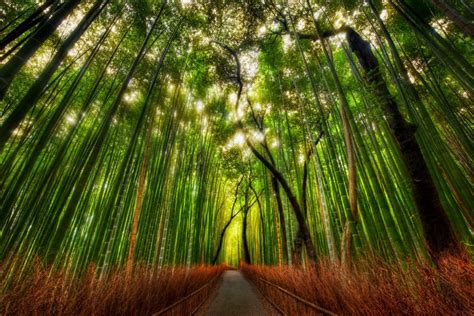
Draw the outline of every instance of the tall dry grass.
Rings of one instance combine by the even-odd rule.
[[[164,268],[159,271],[142,266],[137,266],[132,277],[128,277],[124,270],[119,270],[101,279],[95,277],[95,269],[91,267],[83,279],[68,280],[64,272],[51,273],[50,269],[44,268],[37,264],[26,277],[16,280],[0,293],[0,315],[146,315],[150,315],[159,311],[179,300],[187,296],[212,280],[211,284],[165,314],[167,315],[189,315],[208,297],[217,277],[224,268],[220,266],[201,266],[188,269],[182,267]]]
[[[349,271],[326,261],[322,261],[314,268],[305,270],[301,268],[289,267],[269,267],[244,265],[240,266],[246,275],[264,295],[289,315],[313,315],[318,313],[275,287],[265,283],[261,279],[271,282],[323,308],[340,315],[474,315],[474,268],[472,264],[458,258],[447,256],[441,262],[438,271],[429,266],[416,263],[408,264],[405,268],[380,262],[367,262],[359,264]]]

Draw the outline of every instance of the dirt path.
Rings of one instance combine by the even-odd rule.
[[[262,316],[267,315],[267,313],[258,297],[256,291],[245,278],[240,271],[225,271],[222,276],[222,282],[215,298],[210,304],[207,315],[218,316],[224,315],[228,316],[237,315],[241,316],[251,315]]]

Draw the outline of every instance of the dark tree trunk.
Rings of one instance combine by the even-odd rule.
[[[221,232],[218,245],[215,256],[214,257],[212,261],[212,264],[216,264],[221,250],[224,237],[227,229],[230,225],[233,219],[237,216],[240,211],[234,213],[234,211],[238,198],[239,193],[239,189],[241,185],[244,178],[243,175],[239,180],[236,186],[234,194],[234,199],[231,210],[231,215],[228,221]]]
[[[19,41],[7,51],[0,56],[0,62],[4,62],[3,61],[8,59],[13,53],[27,41],[31,38],[32,34],[33,33],[30,33]]]
[[[251,186],[250,181],[249,181],[245,194],[245,200],[243,212],[243,216],[242,235],[243,242],[244,256],[244,262],[247,264],[251,264],[250,250],[249,249],[247,237],[248,217],[248,213],[250,210],[249,200],[249,196],[250,186]],[[258,196],[256,196],[256,199],[258,199]]]
[[[262,230],[261,238],[262,236],[263,245],[265,245],[265,235],[266,237],[265,229],[265,225],[263,215],[263,211],[261,203],[258,195],[255,189],[252,185],[252,183],[250,183],[249,186],[253,193],[256,199],[257,206],[258,206],[260,222]],[[263,252],[262,262],[265,262],[265,249]]]
[[[0,70],[0,100],[2,100],[12,81],[17,74],[30,58],[56,29],[59,25],[73,10],[79,3],[79,0],[69,0],[61,6],[47,22],[43,24],[23,46]],[[1,135],[5,132],[2,130]]]
[[[275,199],[276,200],[279,217],[280,226],[281,232],[282,248],[283,262],[287,262],[288,260],[288,253],[286,227],[283,206],[280,191],[280,190],[277,179],[272,175],[271,178],[271,184]]]
[[[5,121],[0,128],[0,152],[8,140],[13,130],[17,128],[28,112],[39,100],[46,86],[66,55],[68,51],[77,41],[99,14],[108,2],[97,1],[87,14],[81,21],[74,31],[69,35],[58,49],[52,60],[51,60],[38,78],[29,89],[26,94],[21,100],[17,106]],[[2,75],[0,70],[0,79],[5,79]],[[7,64],[4,68],[8,66],[8,62]]]
[[[0,52],[9,44],[24,34],[24,33],[33,28],[37,25],[42,23],[49,18],[49,17],[55,10],[51,10],[48,14],[44,14],[44,11],[53,4],[57,0],[48,0],[39,7],[27,18],[21,23],[17,26],[4,37],[0,40]]]
[[[303,241],[306,247],[309,260],[313,263],[316,263],[316,253],[307,224],[306,224],[304,216],[303,211],[298,202],[297,199],[286,180],[280,172],[255,148],[251,142],[247,138],[247,144],[251,150],[254,155],[259,159],[278,181],[281,185],[283,190],[284,190],[291,205],[298,223],[303,237]]]
[[[431,0],[431,2],[436,9],[442,13],[449,19],[463,32],[467,35],[474,37],[474,26],[471,21],[465,18],[458,12],[448,4],[447,4],[445,0]]]
[[[302,190],[301,203],[303,208],[303,212],[305,217],[307,216],[307,191],[308,169],[308,161],[311,156],[311,151],[308,151],[304,164],[303,169]],[[294,246],[292,254],[292,263],[295,265],[301,265],[301,260],[303,241],[303,237],[302,233],[300,229],[298,229],[294,242]]]
[[[313,147],[311,147],[306,153],[303,169],[302,187],[302,191],[301,202],[304,216],[306,217],[308,212],[307,195],[307,188],[309,173],[309,165],[308,165],[313,153]],[[301,265],[301,260],[303,241],[303,235],[300,229],[298,229],[294,242],[294,246],[292,256],[292,263],[295,265]],[[320,129],[317,137],[312,146],[316,147],[322,138],[324,134],[323,129]]]
[[[292,254],[292,264],[298,266],[302,264],[302,248],[304,240],[303,241],[303,236],[302,232],[299,228],[298,230],[294,240],[294,246]]]
[[[232,222],[232,221],[238,213],[236,214],[231,216],[229,220],[226,224],[221,232],[217,249],[214,257],[212,261],[212,264],[216,264],[222,247],[223,241],[225,234],[226,231]]]
[[[405,121],[394,98],[390,93],[380,70],[378,62],[372,51],[369,43],[361,38],[352,28],[347,28],[347,38],[350,48],[356,55],[360,65],[364,71],[366,80],[380,103],[389,125],[398,144],[400,151],[409,173],[415,201],[419,212],[424,232],[424,237],[431,255],[436,262],[443,252],[461,253],[461,248],[443,208],[437,191],[415,136],[416,126]]]
[[[251,264],[251,260],[249,248],[247,238],[248,217],[248,213],[249,211],[248,206],[248,202],[246,202],[246,204],[243,215],[243,222],[242,235],[243,241],[244,255],[244,259],[245,263],[250,264]]]

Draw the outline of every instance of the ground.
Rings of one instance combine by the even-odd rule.
[[[233,315],[256,315],[261,316],[269,314],[256,290],[243,275],[240,271],[228,270],[223,273],[221,283],[217,290],[216,294],[211,302],[207,311],[207,315],[217,316],[224,315],[232,316]]]

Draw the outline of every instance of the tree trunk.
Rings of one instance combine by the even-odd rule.
[[[304,240],[303,239],[303,235],[301,229],[298,229],[294,242],[294,248],[292,254],[292,264],[296,266],[300,266],[302,263],[301,259],[302,255],[302,248]]]
[[[309,174],[309,168],[308,164],[310,160],[313,153],[313,148],[310,148],[306,153],[303,169],[302,190],[301,202],[303,209],[304,216],[306,217],[308,212],[307,193],[307,186]],[[301,260],[303,240],[303,236],[300,229],[298,229],[294,242],[294,246],[292,256],[292,263],[295,265],[301,265]],[[312,146],[316,147],[319,142],[324,135],[324,131],[321,129],[315,142]]]
[[[54,13],[54,10],[49,10],[51,11],[44,15],[44,11],[53,4],[57,0],[48,0],[39,7],[27,18],[21,23],[17,26],[4,37],[0,40],[0,52],[9,44],[37,25],[42,23],[49,18],[50,15]]]
[[[372,51],[369,43],[361,38],[351,27],[347,29],[347,39],[351,49],[356,55],[360,65],[364,71],[366,80],[380,103],[385,116],[399,147],[410,176],[415,202],[419,211],[424,233],[424,237],[430,253],[435,261],[445,252],[461,253],[462,250],[450,224],[449,220],[443,208],[437,191],[415,136],[416,126],[405,121],[393,97],[390,93],[380,70],[378,62]]]
[[[212,264],[216,264],[221,250],[224,237],[227,229],[230,225],[233,219],[237,216],[240,211],[239,211],[234,214],[235,207],[238,199],[240,185],[241,185],[244,178],[243,175],[239,180],[236,186],[234,194],[234,200],[231,209],[231,215],[228,221],[221,232],[218,245],[215,256],[214,257],[212,261]]]
[[[261,203],[258,195],[255,189],[252,185],[251,182],[249,185],[256,199],[256,201],[259,211],[259,215],[262,232],[261,231],[261,236],[263,244],[264,246],[265,244],[265,237],[266,235],[265,224],[263,216],[263,211]],[[263,251],[263,253],[260,259],[261,259],[261,262],[265,263],[265,247],[262,247]]]
[[[463,32],[467,35],[474,37],[474,25],[470,21],[466,19],[461,15],[444,0],[431,0],[431,2],[436,9],[442,13],[449,19]]]
[[[305,217],[307,216],[307,191],[308,169],[308,161],[311,156],[311,149],[307,154],[305,158],[303,169],[302,190],[301,199],[301,203],[303,208],[303,212]],[[294,242],[294,246],[292,256],[292,261],[293,265],[301,265],[301,260],[303,241],[303,236],[300,229],[298,229]]]
[[[69,50],[77,41],[99,14],[108,2],[97,1],[75,29],[65,40],[59,48],[57,52],[38,78],[29,89],[25,96],[21,100],[17,106],[10,115],[6,119],[0,128],[0,152],[8,140],[11,134],[18,126],[25,117],[30,109],[33,108],[40,98],[43,92],[45,87],[52,76],[57,69]],[[0,79],[5,79],[2,72],[9,64],[7,64],[0,72]]]
[[[79,0],[69,0],[60,7],[49,20],[40,27],[28,41],[0,70],[0,100],[2,100],[12,81],[17,74],[29,59],[50,36],[64,19],[68,16],[79,3]],[[0,134],[4,135],[3,126]]]
[[[132,229],[130,240],[127,262],[126,270],[126,274],[130,277],[133,269],[133,261],[135,253],[136,241],[141,210],[142,206],[143,198],[145,187],[146,174],[148,165],[148,157],[150,146],[151,138],[151,134],[153,123],[148,127],[144,152],[143,162],[141,166],[139,182],[137,192],[136,205],[133,218]]]
[[[277,179],[272,175],[271,178],[271,184],[275,199],[276,200],[279,219],[281,233],[282,255],[283,261],[285,264],[288,260],[288,247],[285,220],[283,206],[280,190]]]
[[[244,256],[244,260],[246,264],[251,264],[251,260],[249,248],[247,238],[248,217],[248,213],[249,211],[248,206],[246,201],[246,205],[243,214],[243,221],[242,236],[243,240]]]
[[[214,257],[212,261],[212,264],[216,264],[222,247],[223,241],[225,234],[226,231],[232,222],[232,221],[238,213],[235,216],[233,215],[226,224],[221,232],[218,245],[215,256]]]
[[[349,108],[345,105],[341,104],[340,109],[341,118],[343,123],[344,136],[347,155],[348,163],[348,172],[349,194],[349,202],[352,218],[347,218],[344,227],[342,238],[341,261],[346,267],[349,266],[352,261],[352,237],[357,225],[358,217],[357,188],[356,169],[355,152],[348,115]]]
[[[316,263],[316,253],[307,224],[306,224],[303,212],[294,194],[289,185],[281,173],[253,146],[251,142],[247,139],[246,141],[253,154],[258,158],[273,175],[278,181],[281,185],[283,190],[284,190],[291,205],[299,225],[305,246],[306,246],[308,258],[313,264]]]

